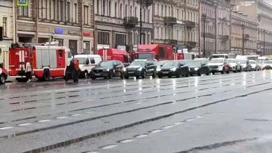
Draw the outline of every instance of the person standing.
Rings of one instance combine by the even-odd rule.
[[[31,81],[32,77],[32,70],[31,65],[28,61],[26,64],[26,68],[25,73],[26,73],[27,83],[29,83]]]

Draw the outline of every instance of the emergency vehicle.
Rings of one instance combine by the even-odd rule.
[[[109,48],[105,49],[105,48],[103,49],[99,49],[98,52],[98,56],[99,54],[102,58],[102,60],[118,60],[124,63],[129,63],[131,62],[131,58],[129,53],[127,51],[119,49]]]
[[[8,74],[5,68],[4,67],[4,66],[1,62],[0,64],[0,84],[4,84],[6,82],[8,75]]]
[[[40,80],[44,80],[46,81],[50,79],[51,78],[60,77],[64,77],[65,73],[65,69],[67,65],[68,61],[68,53],[66,48],[62,46],[53,46],[50,44],[41,44],[35,45],[27,44],[19,45],[17,42],[16,44],[12,44],[9,50],[9,75],[12,76],[20,76],[16,78],[19,81],[26,81],[30,78],[26,78],[26,63],[29,62],[31,66],[33,75]]]
[[[135,59],[146,59],[153,60],[155,59],[159,61],[164,60],[174,60],[174,53],[172,45],[158,44],[145,44],[143,45],[138,45],[137,52],[136,54],[135,52]]]

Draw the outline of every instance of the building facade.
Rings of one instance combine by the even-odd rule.
[[[231,52],[237,54],[241,55],[246,54],[244,55],[251,54],[256,54],[257,52],[257,44],[258,40],[257,36],[258,32],[258,23],[255,21],[251,19],[249,19],[247,15],[237,10],[233,10],[232,13],[232,19],[231,38]]]
[[[0,46],[5,47],[9,47],[13,40],[13,30],[14,26],[13,25],[13,4],[11,0],[2,0],[0,4],[0,27],[4,28],[3,29],[2,33],[3,35],[3,41],[0,41]]]
[[[218,6],[217,1],[209,0],[202,0],[201,3],[201,52],[203,56],[209,56],[214,53],[216,53],[216,43],[217,27],[216,22],[217,20],[216,15],[216,11]]]
[[[197,0],[156,0],[154,4],[154,39],[154,43],[164,43],[171,44],[177,47],[186,48],[190,49],[188,51],[198,52],[198,47],[199,45],[198,40],[199,32],[198,28],[199,8],[199,4]]]
[[[137,45],[141,43],[144,44],[151,44],[153,37],[153,30],[152,11],[153,13],[152,4],[150,0],[143,2],[142,0],[142,8],[139,0],[94,0],[95,8],[95,19],[96,31],[95,35],[96,43],[96,49],[107,48],[118,48],[129,51],[130,50],[137,47]],[[142,12],[142,29],[140,34],[140,19],[141,13]]]
[[[231,33],[230,26],[231,28],[230,20],[231,16],[230,15],[231,9],[229,1],[223,0],[219,1],[218,2],[216,14],[217,23],[216,42],[217,40],[216,51],[218,53],[226,53],[230,52],[230,37]]]
[[[17,7],[17,14],[16,33],[18,42],[30,42],[43,43],[53,41],[58,41],[60,46],[65,46],[69,48],[73,54],[82,53],[93,53],[94,35],[94,9],[93,0],[29,0],[29,4],[28,7]]]

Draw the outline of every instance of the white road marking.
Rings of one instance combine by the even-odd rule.
[[[77,116],[81,116],[83,114],[74,114],[70,116],[76,117]]]
[[[6,130],[14,128],[11,126],[9,127],[4,127],[0,128],[0,130]]]
[[[88,153],[98,153],[100,152],[92,151],[90,152],[85,152]]]
[[[128,143],[134,141],[133,139],[128,139],[120,141],[122,143]]]
[[[201,116],[196,116],[197,119],[198,117],[198,119],[203,117]]]
[[[110,145],[102,147],[102,149],[107,150],[107,149],[111,149],[117,147],[119,145]]]
[[[163,131],[161,130],[155,130],[151,131],[151,133],[157,133]]]
[[[57,119],[65,119],[69,117],[66,116],[61,116],[59,117],[55,118]]]
[[[149,136],[147,135],[144,134],[136,136],[136,138],[143,138]]]
[[[179,125],[184,124],[183,122],[176,122],[175,125]]]
[[[50,122],[52,120],[40,120],[37,122],[41,123]]]
[[[171,125],[172,126],[166,126],[162,128],[164,129],[169,129],[175,127]]]
[[[186,122],[190,122],[194,120],[195,119],[187,119]]]
[[[32,123],[21,123],[23,124],[18,124],[19,127],[20,125],[20,127],[32,125]]]

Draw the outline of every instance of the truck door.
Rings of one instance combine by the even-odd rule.
[[[57,68],[65,68],[66,66],[66,61],[65,50],[61,49],[57,50],[56,50],[57,64]]]

